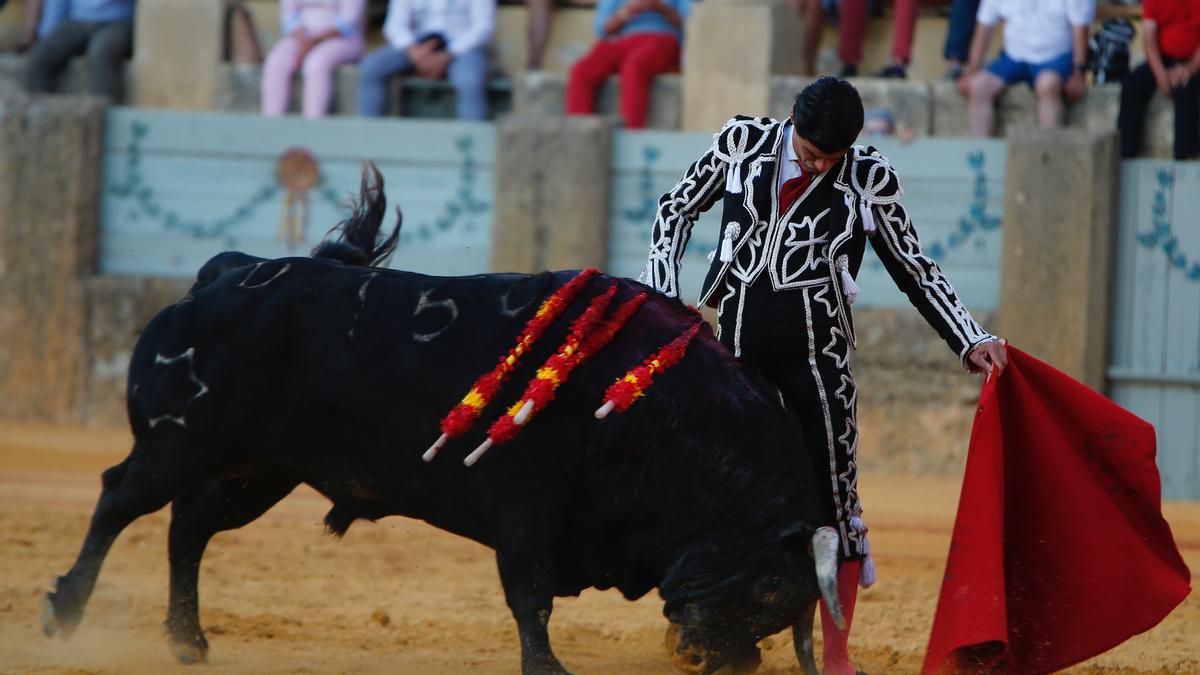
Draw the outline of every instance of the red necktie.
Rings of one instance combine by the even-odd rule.
[[[785,213],[790,207],[803,193],[812,182],[813,176],[811,173],[802,173],[801,175],[785,181],[780,190],[780,214]]]

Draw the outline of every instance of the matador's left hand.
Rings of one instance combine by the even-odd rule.
[[[978,344],[969,354],[968,359],[972,373],[990,373],[994,371],[996,375],[1000,375],[1007,365],[1006,341],[1002,338]]]

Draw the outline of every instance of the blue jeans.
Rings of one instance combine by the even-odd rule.
[[[969,59],[969,52],[975,26],[980,0],[953,0],[951,8],[944,52],[945,60],[966,63]]]
[[[404,50],[387,45],[370,52],[359,64],[358,111],[360,115],[375,117],[383,115],[386,106],[388,81],[395,75],[411,72],[414,68]],[[456,92],[457,100],[457,115],[460,120],[484,120],[487,115],[486,85],[490,66],[485,47],[458,54],[453,58],[448,69],[448,78]]]

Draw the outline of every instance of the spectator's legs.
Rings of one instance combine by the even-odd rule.
[[[981,70],[971,77],[970,83],[969,106],[969,123],[971,135],[978,137],[987,137],[993,134],[995,127],[995,101],[1006,86],[1005,81],[995,74],[987,70]]]
[[[475,121],[486,120],[488,111],[487,87],[490,64],[485,47],[481,47],[455,56],[449,67],[448,77],[456,92],[457,100],[457,119]]]
[[[1190,159],[1196,156],[1200,148],[1200,91],[1200,77],[1192,76],[1184,87],[1175,89],[1173,94],[1174,108],[1174,159]]]
[[[585,115],[594,113],[596,93],[610,75],[616,73],[629,48],[628,37],[614,40],[601,40],[594,45],[591,50],[572,65],[568,77],[565,98],[565,112],[569,115]]]
[[[843,64],[854,71],[861,62],[862,57],[867,15],[867,5],[866,0],[842,0],[841,5],[839,40],[839,57]]]
[[[357,61],[363,54],[363,41],[361,37],[350,38],[338,37],[324,40],[311,50],[306,57],[302,66],[303,78],[303,90],[302,113],[307,118],[319,118],[328,113],[332,96],[333,82],[336,70],[340,65]]]
[[[287,111],[291,93],[291,85],[299,49],[297,41],[289,35],[279,40],[268,52],[262,71],[261,86],[261,111],[264,116],[274,117],[284,115]]]
[[[949,22],[944,52],[945,60],[965,64],[969,59],[970,46],[973,35],[980,0],[953,0],[950,12]]]
[[[551,20],[554,0],[527,0],[528,21],[527,28],[527,61],[526,68],[530,70],[542,70],[544,56],[549,37]]]
[[[27,60],[24,76],[24,86],[28,93],[42,93],[51,91],[56,80],[72,57],[86,52],[95,24],[89,24],[64,18],[50,34],[34,43]]]
[[[897,64],[906,65],[910,63],[917,16],[918,0],[896,0],[894,4],[894,20],[892,50],[892,59]]]
[[[802,61],[804,75],[812,76],[816,74],[816,68],[817,56],[823,31],[823,15],[820,0],[799,0],[804,26],[804,30],[802,50]]]
[[[1049,69],[1045,69],[1037,74],[1034,83],[1034,88],[1037,100],[1039,126],[1046,128],[1053,128],[1062,126],[1064,109],[1063,96],[1064,80],[1059,73]]]
[[[123,77],[122,71],[126,60],[132,55],[133,37],[133,20],[105,23],[92,36],[87,49],[87,58],[90,92],[94,95],[103,96],[115,101],[121,100]]]
[[[1148,63],[1142,63],[1128,74],[1122,82],[1121,98],[1117,124],[1121,139],[1121,152],[1123,158],[1133,158],[1140,154],[1147,109],[1155,93],[1157,86],[1153,73]],[[1178,110],[1175,118],[1179,119]]]
[[[377,117],[384,113],[387,100],[387,84],[392,76],[412,69],[412,65],[404,51],[390,46],[384,46],[374,50],[362,60],[359,67],[358,100],[358,111],[359,115]]]
[[[680,46],[678,41],[673,35],[659,34],[645,34],[630,36],[631,48],[621,64],[619,72],[620,96],[619,106],[621,116],[627,128],[632,129],[644,128],[648,110],[651,88],[655,77],[660,74],[679,70]]]

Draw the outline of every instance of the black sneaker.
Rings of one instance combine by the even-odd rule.
[[[897,79],[907,79],[907,74],[905,66],[901,64],[890,64],[876,73],[875,76],[880,78]]]
[[[858,66],[855,64],[844,64],[838,76],[843,79],[856,77],[858,74]]]

